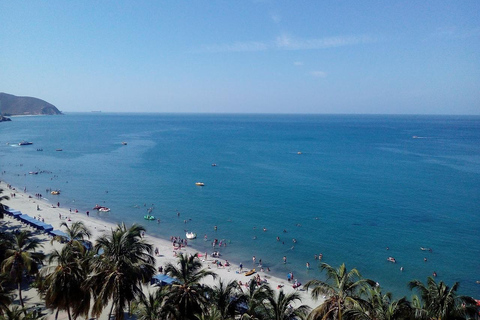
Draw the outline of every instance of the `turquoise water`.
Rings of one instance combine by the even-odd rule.
[[[200,237],[190,243],[200,250],[211,252],[211,239],[226,239],[228,245],[220,249],[224,257],[250,268],[253,254],[277,275],[284,277],[291,270],[302,283],[312,278],[322,278],[313,255],[323,253],[323,261],[335,266],[345,262],[348,268],[356,267],[366,277],[372,278],[397,296],[411,295],[406,283],[413,279],[425,280],[436,270],[439,279],[449,284],[459,280],[461,293],[480,298],[480,286],[474,282],[480,279],[480,117],[435,116],[259,115],[79,114],[45,117],[19,117],[10,122],[0,123],[0,151],[1,179],[33,193],[45,193],[45,188],[62,189],[59,197],[45,196],[65,207],[78,208],[82,213],[98,204],[109,206],[112,211],[99,217],[113,222],[142,223],[150,233],[167,239],[173,235],[184,236],[184,230],[195,231]],[[143,219],[147,208],[154,206],[153,215],[161,219],[161,224]],[[33,145],[20,147],[14,144],[22,140],[33,141]],[[433,253],[421,251],[420,247],[432,247]],[[397,264],[387,262],[388,255],[396,258]],[[45,171],[37,175],[29,175],[28,171]],[[195,186],[196,181],[205,182],[205,187]],[[283,264],[282,256],[287,256],[287,264]],[[312,267],[309,271],[305,266],[308,261]],[[209,241],[202,240],[205,233]]]

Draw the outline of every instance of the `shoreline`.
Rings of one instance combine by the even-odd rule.
[[[63,222],[72,223],[78,221],[82,221],[92,233],[90,240],[94,243],[98,237],[116,226],[116,224],[99,219],[91,215],[87,216],[86,213],[77,213],[66,208],[56,206],[44,198],[37,198],[36,196],[12,186],[15,190],[9,188],[8,183],[2,180],[0,186],[4,190],[2,195],[7,195],[11,198],[2,202],[4,205],[8,206],[10,210],[17,210],[32,217],[40,217],[44,222],[53,226],[55,230],[62,230],[59,225]],[[168,263],[177,264],[176,252],[180,252],[188,254],[193,254],[198,253],[202,255],[201,260],[205,267],[218,274],[216,281],[210,277],[203,282],[208,285],[213,286],[217,284],[219,279],[227,282],[232,281],[240,281],[244,283],[253,278],[244,274],[248,269],[244,268],[242,273],[239,272],[240,269],[239,264],[234,261],[229,260],[230,266],[226,267],[219,267],[215,264],[215,260],[219,260],[224,265],[226,260],[222,257],[215,258],[208,254],[206,262],[204,259],[204,253],[187,246],[180,249],[174,250],[171,241],[153,236],[146,233],[144,238],[152,245],[154,250],[158,247],[159,255],[153,255],[156,259],[156,268],[164,266]],[[305,304],[313,308],[321,304],[321,300],[314,301],[308,292],[301,287],[297,290],[292,287],[292,283],[278,277],[274,276],[268,271],[257,271],[254,276],[259,275],[262,280],[265,279],[272,289],[275,290],[282,288],[286,294],[297,291],[300,295],[302,300],[299,304]],[[50,253],[53,246],[46,242],[44,248],[46,253]],[[15,193],[15,197],[10,196],[11,193]],[[47,232],[43,234],[48,238]]]

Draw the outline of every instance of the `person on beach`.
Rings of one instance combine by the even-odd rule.
[[[243,265],[241,262],[239,266],[240,268],[240,274],[243,270]]]

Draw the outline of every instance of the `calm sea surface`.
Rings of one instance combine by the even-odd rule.
[[[211,240],[224,238],[228,245],[220,249],[224,258],[251,267],[253,255],[278,276],[285,277],[291,270],[302,283],[313,278],[322,278],[313,255],[323,253],[323,261],[335,267],[345,262],[348,268],[356,268],[365,276],[379,282],[385,290],[393,292],[396,296],[411,295],[406,283],[414,278],[424,281],[436,270],[439,279],[450,285],[459,280],[461,293],[480,298],[480,253],[480,117],[460,116],[363,116],[327,115],[203,115],[78,113],[61,116],[17,117],[11,122],[0,123],[0,153],[1,179],[32,193],[42,193],[50,200],[83,212],[98,204],[110,207],[111,213],[99,215],[103,219],[114,222],[139,223],[145,225],[149,233],[165,238],[175,235],[184,236],[186,230],[195,231],[200,237],[190,243],[199,250],[211,252]],[[161,223],[143,219],[149,207]],[[46,195],[45,188],[62,189],[61,196]],[[18,147],[20,140],[32,141],[34,145]],[[389,256],[395,257],[397,264],[386,262]],[[432,248],[433,252],[420,251],[420,247]],[[44,171],[37,175],[29,175],[28,171]],[[205,182],[205,187],[196,187],[195,182]],[[287,256],[287,264],[283,264],[282,256]]]

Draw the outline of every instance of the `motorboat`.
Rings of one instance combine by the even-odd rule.
[[[27,145],[31,145],[34,143],[26,141],[22,141],[17,145],[22,146]]]
[[[59,195],[60,194],[60,190],[52,190],[51,193],[53,195]]]
[[[195,184],[198,186],[203,186],[206,185],[202,182],[196,182]]]
[[[427,251],[432,252],[432,249],[431,248],[421,247],[420,249],[423,251]]]
[[[394,263],[396,263],[396,259],[392,257],[388,257],[387,260],[388,261]]]
[[[122,142],[122,145],[127,145],[127,142],[123,141],[125,142]]]
[[[103,212],[110,212],[110,208],[106,207],[102,207],[98,209],[98,211]]]
[[[195,239],[197,236],[197,234],[193,232],[186,232],[186,238],[189,239]]]
[[[33,175],[37,175],[38,173],[38,171],[33,171],[35,172],[29,172],[29,174]]]

